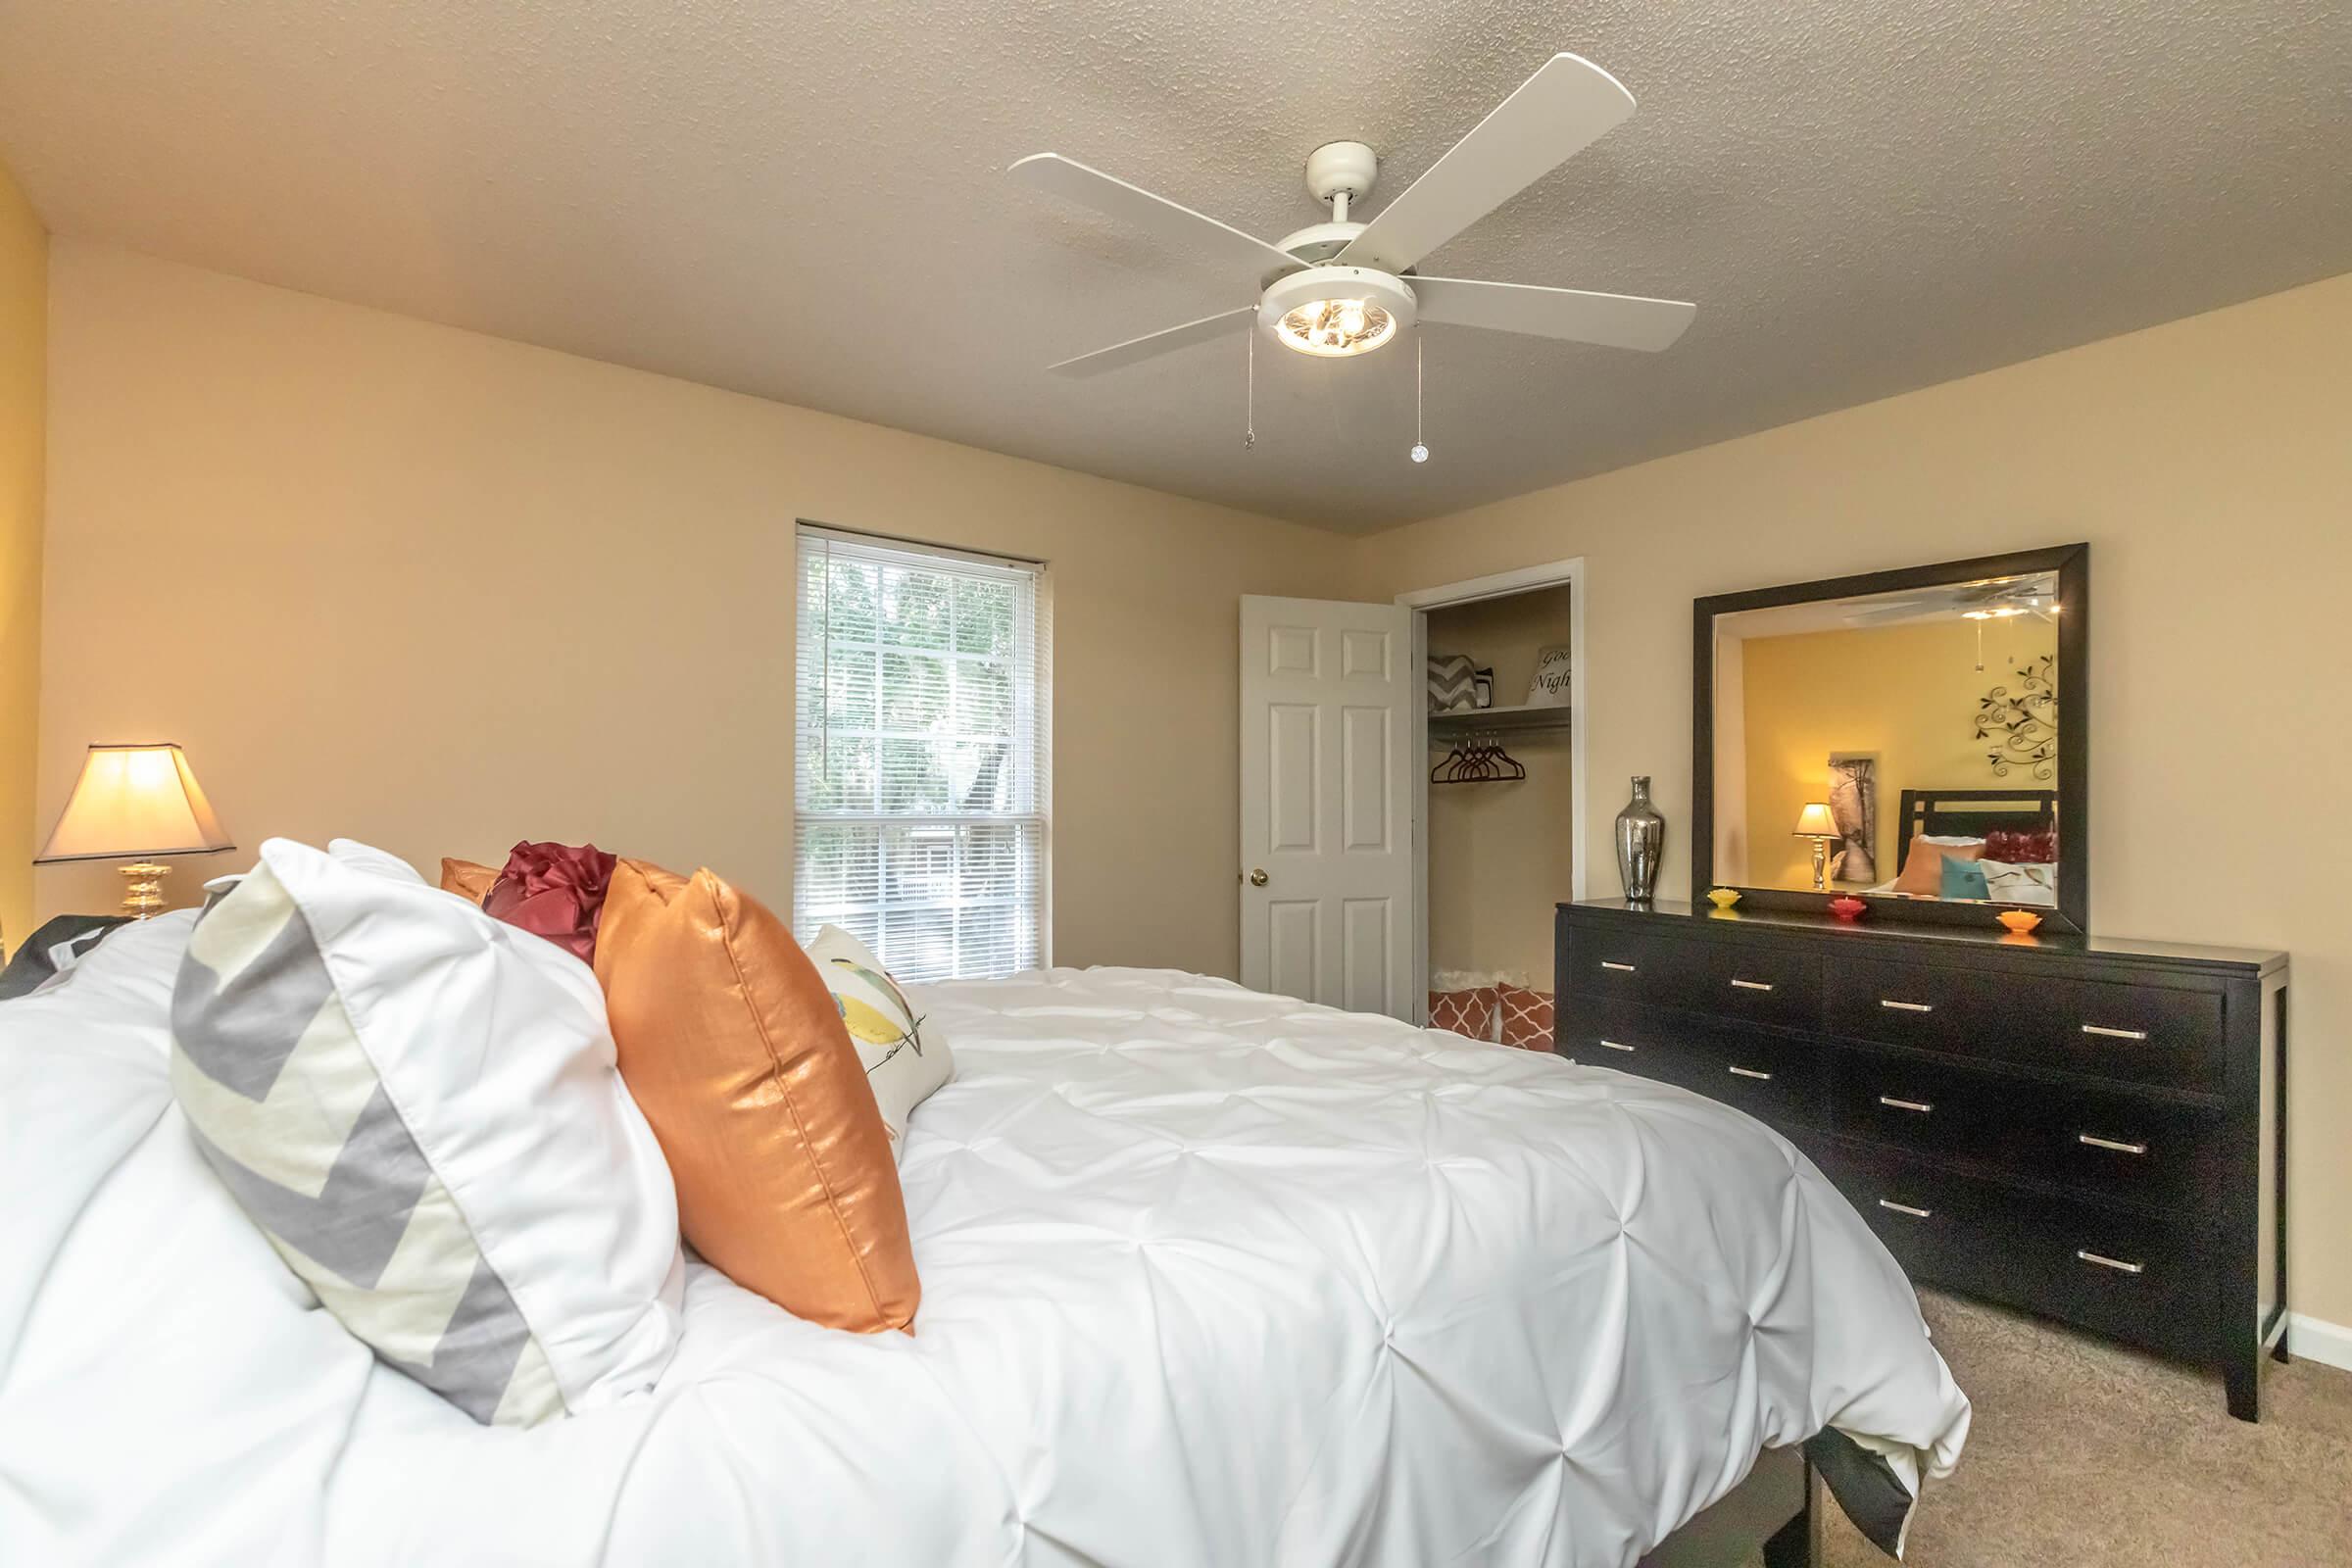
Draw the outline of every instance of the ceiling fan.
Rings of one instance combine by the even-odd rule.
[[[2040,573],[2026,576],[1987,579],[1859,604],[1842,617],[1847,625],[1870,626],[1952,615],[1980,622],[2028,616],[2053,622],[2059,611],[2054,576]]]
[[[1315,357],[1348,357],[1374,352],[1419,321],[1470,326],[1653,352],[1669,347],[1690,322],[1697,307],[1685,302],[1511,283],[1419,275],[1413,270],[1420,260],[1631,116],[1636,100],[1611,74],[1576,54],[1556,54],[1369,222],[1351,220],[1348,212],[1374,188],[1378,160],[1365,143],[1340,140],[1317,148],[1305,163],[1306,186],[1318,202],[1329,202],[1332,217],[1271,243],[1053,152],[1023,157],[1008,172],[1026,186],[1081,203],[1216,262],[1259,290],[1256,303],[1149,333],[1048,367],[1070,375],[1092,375],[1254,326],[1268,328],[1285,347]]]

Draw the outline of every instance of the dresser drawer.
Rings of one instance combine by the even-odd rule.
[[[1821,1048],[1816,1042],[1743,1028],[1690,1014],[1634,1005],[1586,1003],[1561,1024],[1556,1050],[1582,1065],[1609,1067],[1688,1088],[1772,1123],[1822,1120],[1825,1084]]]
[[[1844,1144],[1812,1152],[1814,1158],[1914,1281],[1951,1286],[2005,1302],[2028,1304],[2039,1294],[2038,1249],[2026,1247],[2015,1234],[2012,1196],[1996,1187],[1957,1179],[1934,1167],[1881,1152],[1859,1152]]]
[[[1726,1025],[1716,1025],[1700,1030],[1695,1048],[1701,1059],[1698,1079],[1689,1086],[1771,1124],[1813,1122],[1822,1119],[1825,1088],[1824,1054],[1818,1043]]]
[[[1835,1034],[1965,1055],[2019,1061],[2103,1077],[2208,1091],[2222,1086],[2222,1004],[2219,994],[2159,986],[2035,978],[1873,959],[1839,962],[1827,977],[1826,1021]]]
[[[2101,982],[2066,982],[2059,987],[2060,1004],[2050,1016],[2047,1043],[2073,1071],[2217,1092],[2224,1088],[2223,1002],[2219,993]]]
[[[1687,1087],[1696,1087],[1704,1078],[1711,1059],[1698,1049],[1695,1031],[1678,1015],[1629,1004],[1596,1003],[1587,1000],[1573,1004],[1558,1019],[1554,1050],[1581,1065],[1606,1067]]]
[[[1986,1165],[2067,1191],[2182,1212],[2194,1212],[2213,1183],[2220,1123],[2216,1112],[2143,1099],[2126,1092],[2055,1088],[1937,1060],[1841,1048],[1836,1053],[1833,1124],[1838,1131],[1890,1147]]]
[[[1673,1007],[1693,1006],[1706,992],[1711,944],[1653,932],[1577,925],[1566,930],[1555,988],[1592,998]]]
[[[1820,1162],[1910,1275],[1919,1281],[1942,1285],[2066,1320],[2157,1349],[2195,1357],[2213,1352],[2213,1275],[2194,1227],[2094,1204],[2068,1201],[1958,1174],[1923,1160],[1842,1145]]]
[[[1821,959],[1816,953],[1734,941],[1710,943],[1714,951],[1703,978],[1703,994],[1692,1005],[1708,1013],[1737,1020],[1809,1029],[1819,1028],[1821,1004]]]
[[[1696,1091],[1770,1123],[1825,1120],[1825,1079],[1821,1043],[1661,1008],[1587,1002],[1559,1026],[1559,1053],[1586,1067],[1611,1067]]]

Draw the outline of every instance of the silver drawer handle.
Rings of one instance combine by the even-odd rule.
[[[2086,1133],[2082,1133],[2078,1135],[2078,1144],[2097,1149],[2134,1155],[2143,1155],[2149,1151],[2146,1143],[2134,1143],[2111,1140]]]
[[[2087,1023],[2081,1025],[2082,1034],[2132,1041],[2145,1042],[2149,1037],[2148,1031],[2120,1028]]]
[[[1932,1210],[1902,1203],[1882,1198],[1876,1201],[1883,1208],[1916,1218],[1923,1219],[1931,1217]]]
[[[1600,966],[1605,970],[1629,973],[1637,973],[1637,966],[1631,963],[1608,960],[1602,960]]]
[[[1886,999],[1882,999],[1880,1004],[1885,1009],[1918,1013],[1928,1013],[1934,1011],[1933,1004]]]
[[[1887,1096],[1880,1096],[1879,1102],[1883,1105],[1906,1111],[1924,1114],[1932,1112],[1932,1103],[1913,1101]]]
[[[2076,1255],[2082,1261],[2132,1275],[2137,1275],[2143,1273],[2144,1265],[2119,1259],[2087,1250],[2078,1250]]]
[[[1636,1046],[1602,1038],[1597,1040],[1598,1044],[1604,1048],[1620,1052],[1632,1053],[1638,1050]]]
[[[1759,982],[1739,978],[1733,978],[1730,983],[1734,988],[1764,993],[1774,992],[1775,987],[1773,983]]]
[[[1773,1076],[1771,1072],[1732,1064],[1728,1070],[1734,1075],[1760,1081],[1769,1081]]]

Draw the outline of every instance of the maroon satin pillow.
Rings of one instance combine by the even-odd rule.
[[[484,912],[504,922],[552,940],[585,961],[593,963],[597,931],[616,858],[590,846],[522,842],[514,846],[503,870],[481,904]]]
[[[2055,828],[2029,829],[1994,829],[1986,831],[1983,858],[2016,864],[2052,863],[2058,859],[2057,839]]]

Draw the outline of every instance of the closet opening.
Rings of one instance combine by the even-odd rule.
[[[1413,610],[1416,663],[1427,672],[1427,694],[1417,712],[1414,923],[1419,973],[1416,1022],[1527,1049],[1552,1049],[1554,905],[1583,897],[1587,870],[1582,558],[1399,595],[1396,602]]]

